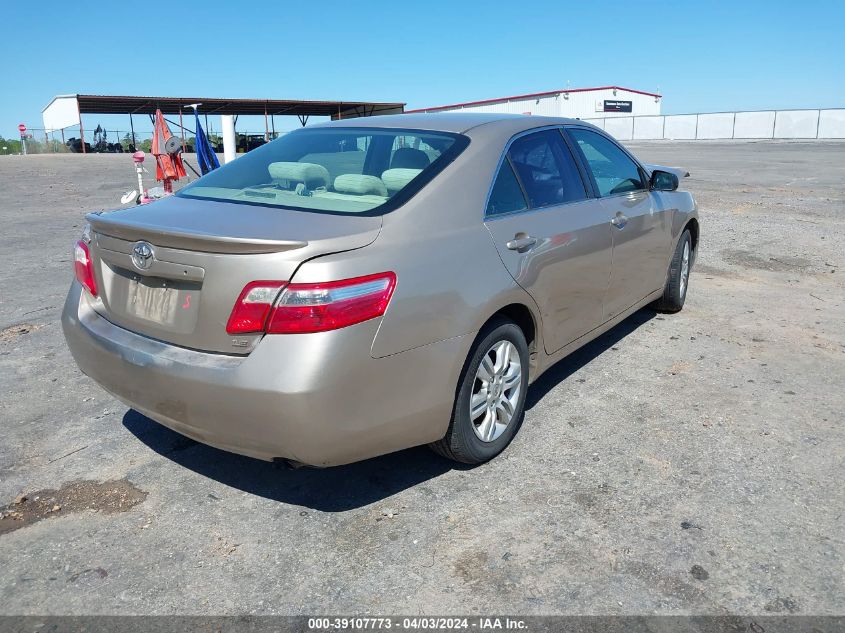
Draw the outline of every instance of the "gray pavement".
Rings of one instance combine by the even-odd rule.
[[[70,250],[88,210],[113,207],[135,180],[129,156],[0,156],[0,512],[0,614],[464,613],[561,614],[844,614],[843,413],[845,409],[845,261],[845,143],[707,143],[655,142],[630,145],[645,161],[687,167],[693,175],[682,184],[698,196],[703,243],[684,312],[669,317],[644,310],[555,367],[530,389],[525,425],[505,455],[476,469],[458,468],[421,447],[334,470],[288,469],[211,449],[181,437],[122,406],[76,369],[63,341],[58,316],[71,276]]]

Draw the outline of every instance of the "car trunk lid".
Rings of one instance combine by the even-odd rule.
[[[254,334],[232,336],[226,333],[226,324],[239,293],[247,283],[257,280],[289,280],[301,263],[316,256],[364,247],[375,240],[381,227],[381,217],[313,213],[277,208],[172,197],[147,205],[114,212],[87,215],[92,231],[90,249],[99,295],[92,305],[106,319],[131,331],[191,349],[232,354],[248,354],[262,335]]]

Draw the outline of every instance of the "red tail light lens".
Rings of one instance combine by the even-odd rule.
[[[281,281],[254,281],[246,285],[240,294],[237,300],[227,323],[226,331],[230,334],[242,334],[260,332],[264,331],[266,322],[278,293],[285,283]]]
[[[310,333],[338,329],[381,316],[386,310],[396,284],[396,277],[393,271],[339,281],[309,284],[290,284],[285,287],[268,321],[267,332],[279,334]]]
[[[74,269],[76,278],[82,286],[86,288],[93,296],[97,297],[97,287],[93,272],[93,266],[90,255],[89,247],[84,241],[80,240],[76,244],[74,248]]]

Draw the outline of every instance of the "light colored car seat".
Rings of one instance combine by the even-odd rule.
[[[381,179],[386,187],[387,191],[392,195],[403,188],[422,172],[422,169],[402,168],[392,168],[383,172]]]
[[[423,151],[415,148],[403,147],[394,151],[390,164],[390,168],[404,168],[417,169],[421,170],[429,166],[430,162],[429,156]]]
[[[374,195],[388,197],[388,192],[384,182],[380,178],[371,175],[353,174],[344,174],[337,177],[334,182],[334,190],[339,193],[343,193],[361,195]]]
[[[289,183],[303,183],[307,189],[313,190],[322,187],[327,187],[330,181],[330,176],[328,170],[324,167],[315,163],[295,162],[275,162],[268,165],[268,170],[271,177],[277,181],[286,181]]]

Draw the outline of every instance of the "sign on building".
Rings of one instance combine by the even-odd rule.
[[[603,105],[603,112],[621,112],[628,113],[632,112],[632,101],[616,100],[604,100]]]

